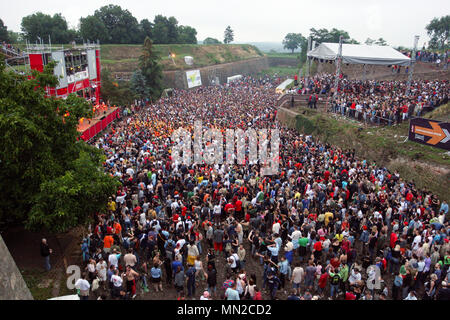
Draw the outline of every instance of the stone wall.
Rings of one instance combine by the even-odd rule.
[[[21,274],[4,241],[0,235],[0,300],[34,300]]]
[[[270,67],[283,66],[297,67],[299,63],[299,60],[295,58],[291,58],[275,57],[270,57],[268,58]]]
[[[228,77],[239,74],[246,75],[253,75],[265,69],[269,69],[269,62],[267,57],[260,57],[262,58],[257,58],[230,63],[214,65],[201,68],[197,68],[201,72],[202,85],[211,85],[213,80],[218,77],[221,84],[226,83]],[[186,70],[182,71],[169,71],[163,72],[163,83],[165,87],[169,88],[188,89],[186,75]]]

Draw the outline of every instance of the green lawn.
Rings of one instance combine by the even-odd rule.
[[[286,52],[287,53],[271,52],[265,52],[264,54],[268,57],[276,57],[287,58],[298,59],[298,58],[300,54],[299,52],[290,53]]]
[[[270,68],[264,70],[259,73],[261,75],[268,75],[273,76],[275,75],[280,76],[292,76],[292,77],[296,74],[298,74],[298,69],[294,67],[268,67]]]

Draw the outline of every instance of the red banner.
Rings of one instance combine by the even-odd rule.
[[[107,116],[102,120],[98,122],[94,125],[82,133],[81,137],[84,141],[88,141],[106,128],[112,122],[117,118],[119,117],[119,109],[116,109],[116,110]]]
[[[30,67],[32,70],[36,70],[40,72],[43,72],[43,63],[42,54],[29,54],[29,57]]]

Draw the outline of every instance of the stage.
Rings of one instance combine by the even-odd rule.
[[[81,137],[84,141],[88,141],[97,134],[102,131],[113,121],[121,116],[119,108],[115,107],[110,107],[112,108],[107,108],[103,109],[99,112],[97,112],[98,115],[92,119],[84,119],[80,120],[78,127],[78,131],[82,133]]]

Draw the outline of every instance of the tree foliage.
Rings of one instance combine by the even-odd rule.
[[[113,79],[109,70],[102,70],[102,85],[101,92],[103,100],[112,105],[122,106],[131,104],[134,101],[135,97],[128,81],[122,81]]]
[[[128,44],[139,43],[141,39],[141,35],[138,21],[131,13],[130,11],[122,9],[119,5],[111,5],[104,6],[94,12],[94,16],[104,23],[104,25],[108,31],[109,39],[110,43],[121,44]]]
[[[117,5],[110,4],[99,8],[91,15],[80,18],[78,31],[70,29],[68,29],[66,19],[59,14],[52,16],[38,12],[34,14],[27,16],[22,19],[22,29],[25,39],[33,43],[40,37],[47,43],[49,34],[53,43],[63,44],[68,43],[74,40],[79,41],[99,41],[104,44],[136,44],[143,43],[146,37],[150,37],[155,44],[197,44],[197,30],[191,26],[179,25],[177,20],[174,16],[168,17],[161,15],[155,15],[153,22],[148,19],[144,19],[139,23],[129,10],[123,9]],[[2,23],[0,19],[0,40],[2,36]]]
[[[343,35],[343,43],[348,43],[359,44],[357,41],[351,38],[347,31],[341,30],[334,28],[329,31],[329,30],[324,28],[320,29],[311,28],[310,31],[310,35],[314,41],[318,42],[319,43],[329,42],[334,43],[338,43],[341,35],[342,37]]]
[[[143,19],[140,23],[140,29],[143,39],[146,37],[152,38],[153,23],[151,22],[147,19]]]
[[[373,45],[375,41],[375,40],[368,37],[364,43],[367,45]]]
[[[8,27],[4,25],[4,23],[1,18],[0,21],[0,41],[10,42],[8,41],[10,41],[8,32],[7,28]]]
[[[81,140],[77,141],[78,135],[77,126],[80,118],[92,116],[92,107],[83,99],[71,94],[66,100],[46,97],[45,86],[55,87],[58,80],[53,74],[54,62],[46,66],[43,73],[33,71],[31,80],[25,76],[5,71],[4,63],[0,61],[0,136],[0,182],[1,186],[0,201],[0,219],[4,222],[19,222],[24,224],[30,229],[44,228],[50,231],[63,231],[85,221],[93,212],[102,210],[106,204],[105,196],[115,192],[117,184],[112,177],[104,175],[100,165],[102,160],[98,151]],[[104,191],[107,194],[97,194]]]
[[[189,26],[180,26],[179,28],[178,39],[178,43],[183,44],[197,44],[197,37],[196,39],[197,32],[195,29]]]
[[[301,48],[303,43],[308,41],[299,33],[288,33],[285,37],[282,43],[285,49],[292,50],[292,54],[293,53],[295,49]]]
[[[234,39],[234,32],[231,28],[230,26],[227,26],[224,33],[224,43],[227,44],[231,43]]]
[[[91,15],[80,19],[80,35],[86,42],[87,40],[96,42],[98,39],[102,43],[107,43],[110,41],[110,37],[109,32],[102,20],[95,16]]]
[[[149,91],[150,97],[154,100],[159,99],[163,90],[162,79],[162,67],[159,62],[159,58],[153,49],[153,44],[150,38],[147,37],[144,42],[141,55],[139,59],[139,67]]]
[[[449,48],[450,30],[450,15],[446,15],[439,18],[432,19],[430,23],[426,27],[427,33],[431,38],[429,42],[429,48],[434,49],[441,49],[441,50]]]
[[[133,74],[130,80],[130,87],[132,91],[133,91],[137,98],[143,99],[149,97],[150,93],[146,80],[142,73],[142,71],[138,69]]]
[[[386,46],[388,45],[386,41],[381,37],[379,38],[375,42],[373,43],[379,46]]]
[[[56,43],[61,44],[68,43],[76,39],[77,35],[76,30],[69,30],[65,18],[59,13],[52,16],[38,12],[22,18],[21,28],[25,39],[33,43],[39,40],[39,36],[44,41],[48,41],[48,36],[50,36],[52,43]]]
[[[218,40],[214,38],[208,37],[203,41],[203,44],[220,44],[222,43]]]

